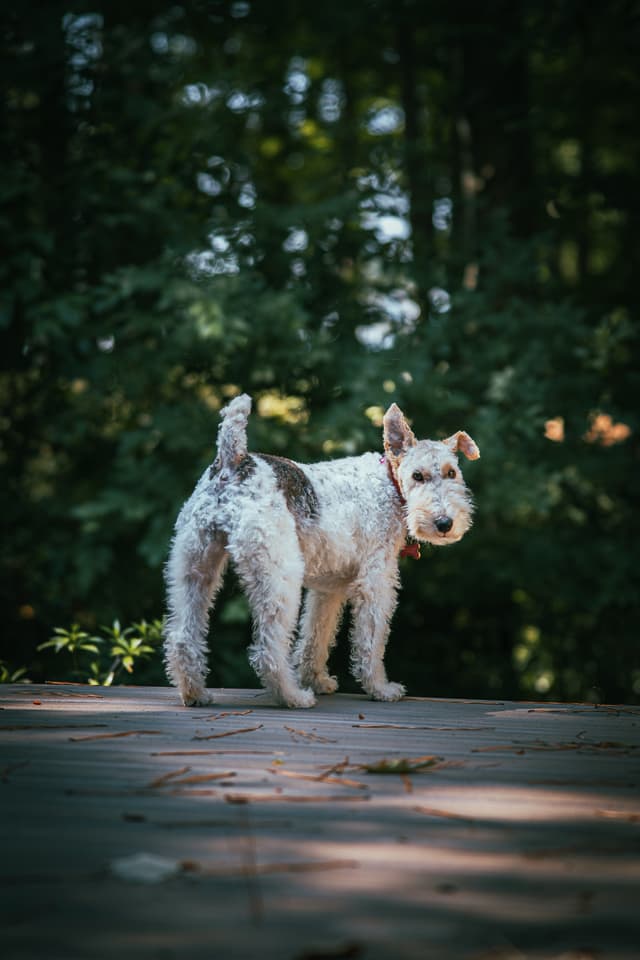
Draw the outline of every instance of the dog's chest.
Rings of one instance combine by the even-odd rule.
[[[337,579],[346,582],[356,579],[364,568],[373,563],[393,562],[404,536],[401,521],[393,497],[384,481],[358,471],[356,465],[346,475],[336,476],[323,465],[320,471],[309,467],[309,475],[318,499],[318,514],[313,520],[298,527],[298,537],[305,564],[305,581],[319,585],[324,578],[329,583]]]

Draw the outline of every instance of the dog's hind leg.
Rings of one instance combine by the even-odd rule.
[[[311,707],[316,703],[313,691],[300,686],[291,658],[291,646],[299,611],[304,565],[295,534],[294,522],[290,519],[280,527],[279,536],[267,542],[256,528],[245,540],[238,542],[230,537],[229,550],[235,567],[247,594],[252,612],[254,639],[249,651],[249,660],[267,690],[278,702],[290,707]],[[249,539],[255,548],[248,553],[245,544]]]
[[[338,688],[337,678],[329,675],[327,669],[327,662],[330,650],[334,644],[345,600],[344,591],[325,593],[309,588],[305,598],[300,626],[300,632],[294,659],[298,668],[301,683],[312,688],[317,694],[333,694]]]
[[[225,541],[214,536],[195,536],[186,525],[177,533],[166,568],[167,592],[169,611],[164,630],[165,635],[164,654],[167,673],[171,681],[178,689],[185,706],[203,705],[212,701],[206,689],[208,612],[222,581],[227,559]]]

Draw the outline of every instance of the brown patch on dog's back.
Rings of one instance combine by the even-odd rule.
[[[248,454],[240,460],[235,469],[235,475],[241,483],[250,478],[255,473],[256,465],[253,455]]]
[[[274,472],[279,489],[283,492],[288,508],[298,519],[315,519],[319,513],[319,502],[312,483],[304,472],[299,466],[289,459],[270,455],[260,454],[260,458],[268,464]]]

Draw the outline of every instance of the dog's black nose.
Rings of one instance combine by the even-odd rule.
[[[451,518],[443,515],[436,518],[434,522],[436,529],[441,533],[446,533],[452,528],[453,522]]]

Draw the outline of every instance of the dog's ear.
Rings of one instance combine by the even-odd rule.
[[[416,444],[416,439],[407,421],[399,407],[394,403],[389,408],[383,417],[383,436],[385,453],[397,459],[406,453],[408,449]]]
[[[480,452],[478,447],[472,438],[464,431],[459,431],[443,441],[455,454],[460,449],[468,459],[473,460],[480,458]]]

